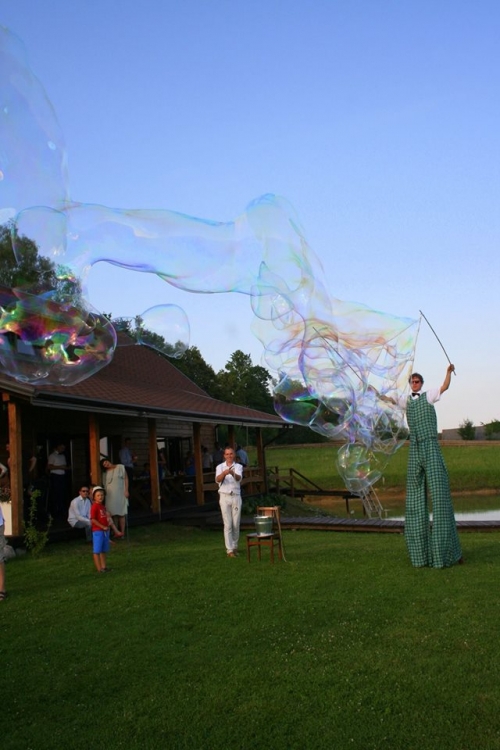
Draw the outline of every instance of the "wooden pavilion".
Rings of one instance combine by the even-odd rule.
[[[130,438],[135,452],[150,469],[150,508],[159,512],[161,499],[158,469],[158,447],[163,447],[172,476],[183,471],[183,458],[188,451],[194,455],[195,473],[192,486],[196,504],[203,505],[208,490],[213,488],[204,477],[202,466],[202,445],[212,451],[217,440],[217,428],[222,425],[227,427],[228,442],[234,445],[235,427],[242,426],[255,428],[258,470],[262,482],[265,477],[265,460],[262,428],[284,428],[284,422],[277,416],[213,399],[181,372],[164,356],[144,345],[117,346],[113,360],[109,365],[79,384],[67,387],[60,385],[34,386],[20,382],[0,373],[3,414],[0,424],[0,441],[9,446],[9,456],[0,452],[0,462],[9,464],[11,525],[13,537],[23,533],[23,486],[26,482],[26,460],[32,455],[45,456],[61,441],[68,447],[71,468],[68,485],[75,496],[82,481],[101,484],[100,458],[104,453],[118,463],[118,452],[125,436]]]

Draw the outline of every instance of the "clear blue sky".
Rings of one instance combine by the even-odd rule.
[[[124,208],[166,208],[211,220],[231,221],[256,197],[268,191],[286,196],[300,215],[308,241],[321,259],[330,294],[397,315],[417,317],[422,308],[441,338],[459,373],[438,408],[440,427],[454,427],[466,416],[478,423],[500,417],[500,405],[492,384],[500,365],[497,302],[500,272],[500,3],[484,0],[331,1],[223,0],[71,0],[3,0],[0,4],[0,22],[23,38],[32,67],[43,83],[57,113],[68,147],[71,195],[75,200]],[[90,276],[90,299],[98,309],[118,315],[133,315],[155,304],[174,302],[185,308],[191,320],[191,342],[217,370],[238,347],[260,362],[261,347],[250,331],[252,316],[248,298],[237,295],[195,295],[177,291],[151,275],[140,275],[99,264]],[[448,363],[435,339],[422,323],[415,365],[430,385],[441,383]]]

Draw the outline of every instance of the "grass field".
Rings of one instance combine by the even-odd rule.
[[[491,490],[500,492],[500,441],[487,443],[466,442],[454,445],[444,445],[442,449],[449,473],[452,492],[472,492],[480,490]],[[344,486],[336,467],[337,446],[330,444],[319,444],[308,446],[277,447],[269,446],[266,451],[266,459],[269,467],[278,466],[282,469],[293,467],[325,489],[338,489]],[[408,447],[404,446],[392,456],[384,472],[383,479],[375,485],[379,492],[404,493],[408,455]]]
[[[466,565],[443,570],[415,570],[408,563],[402,536],[311,532],[284,532],[288,563],[276,564],[225,558],[221,533],[160,525],[131,530],[131,541],[114,546],[109,562],[114,572],[101,576],[94,572],[89,546],[78,542],[51,545],[39,560],[26,556],[7,564],[8,599],[0,605],[2,660],[2,750],[108,750],[116,748],[144,750],[297,749],[480,750],[500,749],[500,657],[498,648],[500,533],[462,535]]]

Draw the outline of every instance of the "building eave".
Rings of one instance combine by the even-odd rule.
[[[31,393],[31,402],[33,406],[38,407],[87,412],[134,417],[158,419],[166,418],[175,421],[196,422],[214,424],[221,424],[280,429],[287,426],[286,423],[271,415],[269,420],[245,415],[225,415],[212,413],[201,413],[196,411],[155,408],[138,404],[121,403],[117,402],[108,404],[104,406],[96,400],[80,397],[57,395],[39,392]]]

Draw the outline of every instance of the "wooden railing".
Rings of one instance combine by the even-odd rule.
[[[246,467],[244,473],[241,485],[245,490],[245,493],[249,495],[264,493],[264,478],[259,467]],[[203,474],[203,494],[217,492],[218,490],[218,485],[215,481],[215,472],[208,472]]]
[[[293,468],[280,471],[279,467],[274,467],[268,471],[268,477],[269,491],[278,493],[285,492],[293,497],[308,495],[322,495],[326,497],[342,497],[346,504],[346,512],[350,514],[349,500],[357,499],[361,500],[364,514],[370,518],[377,516],[383,519],[387,514],[382,505],[374,488],[370,487],[366,491],[355,493],[347,489],[337,490],[326,490]]]
[[[280,471],[279,467],[272,467],[267,469],[267,475],[268,491],[278,493],[276,494],[284,493],[289,494],[293,497],[300,490],[307,490],[322,491],[321,487],[297,470],[292,468]],[[246,467],[241,485],[247,495],[262,494],[265,492],[265,483],[263,474],[259,467]],[[212,472],[202,475],[204,479],[203,488],[204,493],[217,492],[218,486],[215,480],[215,474]]]
[[[364,493],[353,493],[346,489],[338,490],[326,490],[294,468],[284,469],[275,466],[267,469],[267,492],[281,494],[288,494],[292,497],[308,495],[323,495],[327,497],[342,497],[346,503],[346,510],[349,515],[349,500],[356,499],[361,500],[364,512],[369,518],[376,516],[383,518],[385,512],[373,488]],[[246,467],[242,483],[245,495],[264,494],[266,483],[259,467]],[[218,490],[214,472],[203,474],[203,490],[206,502],[211,494],[215,496]]]
[[[279,467],[273,467],[268,470],[268,476],[269,490],[277,493],[284,492],[289,493],[293,498],[297,492],[307,490],[320,491],[323,489],[317,484],[308,478],[300,472],[293,468],[280,471]]]

